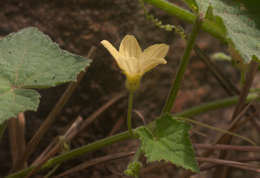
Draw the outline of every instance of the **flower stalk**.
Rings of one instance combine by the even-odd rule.
[[[128,108],[127,119],[127,123],[129,134],[131,137],[134,137],[132,126],[132,113],[133,103],[134,91],[130,91],[129,93],[128,104]]]

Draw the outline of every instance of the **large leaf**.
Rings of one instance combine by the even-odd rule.
[[[214,15],[221,18],[226,28],[226,36],[230,43],[232,48],[234,48],[236,52],[238,52],[244,61],[242,62],[249,63],[253,58],[260,60],[260,0],[196,0],[200,13],[207,14],[209,8],[211,8]]]
[[[193,170],[191,171],[197,172],[199,171],[190,140],[189,133],[190,125],[183,122],[175,119],[169,115],[165,115],[160,118],[156,120],[155,129],[151,130],[145,127],[142,127],[137,130],[137,132],[141,140],[141,148],[147,158],[148,161],[158,161],[162,160],[169,161],[177,166],[180,166],[186,169]]]
[[[59,48],[57,44],[51,41],[49,37],[36,29],[36,28],[31,27],[9,35],[1,40],[0,41],[0,124],[10,117],[15,117],[20,112],[28,110],[37,110],[40,95],[35,91],[29,88],[45,88],[55,86],[62,83],[70,81],[75,81],[78,73],[83,70],[89,65],[90,61],[82,57],[70,53]]]

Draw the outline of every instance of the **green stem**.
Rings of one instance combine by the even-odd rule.
[[[60,164],[66,161],[82,155],[92,151],[98,150],[99,149],[117,142],[124,141],[124,140],[132,138],[129,133],[128,131],[115,135],[99,140],[95,142],[81,147],[62,154],[51,159],[44,164],[41,168],[41,170],[49,168],[55,165]],[[238,96],[234,96],[236,97],[232,97],[211,102],[203,104],[176,114],[172,116],[187,117],[188,117],[200,114],[209,111],[228,107],[233,105],[237,103],[238,101]],[[31,166],[31,167],[22,170],[16,173],[10,175],[6,178],[21,178],[27,175],[35,166]],[[253,92],[248,95],[247,99],[247,103],[257,99],[260,101],[258,97],[258,93],[257,92]]]
[[[194,25],[190,36],[187,42],[187,46],[184,52],[184,54],[182,58],[177,72],[176,77],[173,84],[172,85],[170,92],[164,107],[162,111],[162,115],[164,113],[170,112],[174,104],[180,85],[186,69],[189,62],[191,52],[195,43],[195,41],[200,29],[202,20],[200,16],[198,16]]]
[[[174,4],[164,0],[144,0],[144,2],[148,3],[154,6],[163,10],[169,14],[177,17],[180,19],[189,23],[195,23],[196,15],[182,8],[177,6]],[[225,35],[225,31],[218,25],[212,21],[205,19],[202,24],[202,30],[203,30],[209,33],[213,36],[223,41],[226,41]]]
[[[219,109],[228,107],[233,105],[237,103],[238,101],[238,96],[234,96],[232,97],[231,97],[219,100],[213,101],[196,106],[189,109],[185,110],[182,112],[174,114],[174,116],[189,117],[210,111],[216,110]],[[258,99],[258,89],[256,90],[252,90],[257,92],[255,92],[250,93],[247,97],[247,103],[252,101],[256,99]]]
[[[142,155],[142,150],[140,145],[137,149],[132,162],[138,162],[140,158]]]
[[[134,91],[129,91],[128,106],[127,121],[128,128],[129,134],[129,135],[133,137],[134,136],[132,128],[132,113],[133,103]]]

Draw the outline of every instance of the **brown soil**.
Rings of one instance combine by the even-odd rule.
[[[56,136],[62,134],[65,130],[75,119],[79,115],[86,118],[95,111],[103,104],[119,93],[124,92],[124,78],[110,55],[100,44],[100,40],[107,39],[117,46],[126,34],[134,34],[143,48],[155,43],[166,43],[170,45],[170,50],[167,57],[168,65],[162,65],[145,75],[140,91],[136,94],[134,108],[144,117],[146,122],[154,120],[159,114],[166,98],[186,43],[177,35],[172,32],[167,32],[156,27],[145,18],[142,8],[138,5],[138,1],[122,0],[44,0],[40,1],[28,0],[24,1],[14,0],[2,0],[0,8],[0,35],[3,37],[8,34],[29,26],[35,26],[48,35],[63,48],[85,57],[92,46],[97,47],[93,58],[93,62],[88,69],[85,77],[80,86],[57,118],[57,120],[44,137],[30,161],[34,160]],[[178,112],[202,102],[209,101],[227,96],[223,90],[198,57],[193,53],[190,65],[185,74],[184,80],[176,102],[173,112]],[[114,127],[116,133],[126,130],[125,123],[115,127],[126,114],[127,104],[127,98],[125,97],[110,108],[100,116],[96,120],[92,125],[71,142],[71,147],[76,148],[83,145],[108,136]],[[41,102],[37,112],[26,112],[26,140],[29,141],[53,107],[65,89],[67,84],[53,88],[41,90]],[[122,177],[123,172],[131,158],[125,158],[119,160],[97,165],[73,174],[67,177],[112,178]],[[54,174],[54,176],[82,162],[113,153],[131,151],[135,151],[139,143],[135,141],[125,141],[88,154],[64,163]],[[142,172],[142,177],[151,178],[178,177],[181,171],[170,164],[162,166],[157,163],[147,165]],[[218,112],[211,112],[195,119],[220,127],[226,126],[232,112],[231,108]],[[0,178],[7,174],[11,166],[11,162],[7,132],[0,144]],[[197,43],[207,54],[225,50],[225,46],[205,33],[200,33]],[[148,6],[149,10],[166,23],[182,25],[186,31],[190,31],[191,26],[157,9]],[[238,84],[238,73],[230,64],[221,61],[216,63],[222,68],[224,74]],[[196,143],[212,143],[217,133],[200,128],[203,133],[207,132],[209,136],[205,137],[194,134],[191,139]],[[258,177],[253,173],[234,169],[229,177]],[[201,173],[196,177],[211,177],[211,171]],[[140,118],[134,114],[135,125],[142,125]],[[194,130],[200,130],[195,125]],[[245,127],[250,129],[250,125]],[[243,129],[243,133],[248,133]],[[43,171],[42,175],[47,174]]]

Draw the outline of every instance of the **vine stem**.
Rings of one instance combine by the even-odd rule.
[[[180,19],[186,22],[195,24],[196,15],[176,5],[165,0],[144,0],[144,2],[148,3],[160,9],[161,9],[171,15],[175,16]],[[222,29],[215,23],[207,19],[205,19],[202,24],[202,30],[206,31],[207,32],[213,36],[225,42],[226,40],[225,35],[225,31]]]
[[[128,108],[127,119],[127,123],[129,134],[129,135],[133,137],[134,136],[132,126],[132,113],[133,103],[134,91],[129,90],[131,91],[129,91],[128,104]]]
[[[188,64],[190,59],[190,55],[192,50],[195,43],[195,41],[200,29],[202,21],[202,17],[198,15],[197,17],[194,25],[190,36],[187,42],[187,45],[185,49],[184,54],[181,60],[181,62],[178,69],[175,80],[174,81],[170,90],[170,92],[166,102],[162,111],[162,114],[169,112],[170,112],[174,104],[178,91],[180,87],[181,82]]]
[[[126,131],[97,141],[81,147],[62,154],[53,158],[49,160],[42,166],[40,170],[46,169],[58,164],[60,164],[66,161],[82,155],[92,151],[94,151],[104,147],[112,144],[118,142],[132,138],[130,135],[128,131]],[[238,101],[238,96],[234,96],[236,97],[232,97],[207,103],[203,104],[200,105],[190,109],[188,109],[180,113],[173,115],[176,116],[183,117],[187,117],[196,115],[209,111],[228,107],[233,105],[237,103]],[[22,170],[16,173],[10,175],[5,178],[21,178],[25,176],[33,170],[35,166],[30,167]],[[247,102],[258,99],[260,101],[259,97],[257,93],[258,92],[253,92],[249,94],[247,98]],[[135,135],[135,132],[132,133]]]

